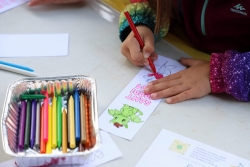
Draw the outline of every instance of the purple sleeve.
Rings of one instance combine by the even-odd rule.
[[[210,66],[210,82],[211,88],[213,93],[218,93],[225,92],[232,95],[237,99],[241,101],[250,101],[250,52],[242,53],[232,50],[228,51],[224,52],[226,53],[214,53],[211,55]]]

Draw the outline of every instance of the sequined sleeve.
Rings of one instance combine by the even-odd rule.
[[[228,51],[224,52],[226,53],[214,53],[211,55],[210,66],[210,83],[212,90],[213,93],[218,93],[225,92],[232,95],[237,99],[241,101],[250,101],[250,52],[242,53],[232,50]]]
[[[145,25],[147,26],[154,32],[156,17],[155,11],[152,9],[148,3],[144,1],[138,2],[137,3],[138,0],[134,3],[132,3],[126,6],[126,8],[121,12],[119,20],[119,37],[122,42],[123,42],[131,31],[129,24],[124,14],[125,11],[128,11],[130,14],[135,25]],[[156,42],[160,40],[162,38],[167,34],[169,28],[169,24],[166,24],[168,25],[162,27],[160,31],[159,35],[154,35],[155,41]]]

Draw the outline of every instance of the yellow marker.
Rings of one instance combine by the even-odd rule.
[[[48,154],[52,153],[51,140],[52,142],[52,108],[50,104],[49,103],[48,110],[48,140],[46,144],[46,154]]]
[[[66,109],[63,109],[62,118],[62,151],[63,153],[67,153],[68,138],[67,134],[68,136],[67,131],[68,131],[67,128],[67,114]]]
[[[76,147],[75,130],[75,125],[74,110],[74,101],[72,95],[71,95],[68,102],[68,109],[69,129],[69,147],[73,149],[74,148]]]
[[[54,150],[57,146],[57,117],[56,102],[56,97],[54,96],[52,100],[52,145],[51,145]]]

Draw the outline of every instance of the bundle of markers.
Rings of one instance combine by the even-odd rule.
[[[35,91],[31,90],[20,95],[20,101],[16,102],[11,102],[9,105],[9,110],[7,118],[5,122],[6,126],[9,147],[14,152],[24,152],[29,149],[32,149],[41,154],[51,154],[53,150],[60,151],[63,153],[67,153],[73,149],[82,152],[91,149],[96,143],[96,136],[93,124],[90,95],[88,92],[75,88],[72,81],[67,81],[64,80],[60,81],[49,81],[43,86]]]

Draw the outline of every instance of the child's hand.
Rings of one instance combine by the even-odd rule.
[[[168,76],[158,80],[156,80],[148,84],[148,86],[144,89],[144,93],[147,94],[151,94],[151,98],[154,99],[158,99],[162,98],[167,97],[166,102],[169,103],[175,103],[183,101],[188,99],[197,98],[204,96],[210,93],[211,89],[210,85],[209,78],[210,65],[208,61],[199,60],[188,58],[183,58],[179,61],[184,65],[189,67],[189,68],[174,74]]]
[[[145,45],[142,51],[141,53],[141,51],[139,43],[135,37],[134,38],[134,34],[131,30],[131,32],[123,42],[121,46],[121,53],[126,57],[135,65],[140,66],[144,66],[149,64],[148,60],[146,59],[150,56],[153,61],[157,59],[158,55],[154,52],[154,35],[152,31],[146,26],[142,25],[140,25],[136,27]]]
[[[35,6],[43,4],[49,4],[53,3],[56,4],[71,3],[80,2],[83,0],[30,0],[30,3],[29,1],[28,6]]]

